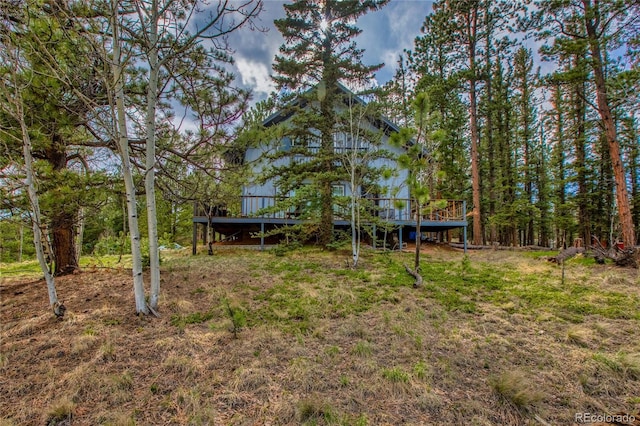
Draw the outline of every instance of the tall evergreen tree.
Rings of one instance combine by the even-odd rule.
[[[85,125],[92,111],[80,101],[80,96],[95,97],[96,79],[84,54],[88,45],[73,27],[65,26],[66,21],[57,8],[49,5],[45,6],[31,1],[18,2],[22,9],[6,21],[10,26],[2,27],[1,49],[7,49],[10,41],[19,45],[22,51],[19,64],[8,61],[3,64],[8,67],[9,73],[23,72],[30,82],[22,91],[26,120],[33,146],[34,161],[46,167],[36,167],[37,178],[42,180],[41,206],[43,223],[51,233],[51,251],[55,275],[70,273],[79,267],[76,245],[77,224],[81,206],[87,205],[91,191],[77,191],[72,188],[83,187],[88,190],[91,184],[88,174],[87,160],[95,147],[100,146],[86,130]],[[13,156],[22,150],[8,141],[3,145],[7,148],[6,155]],[[16,124],[0,117],[0,129],[18,128]],[[56,73],[50,71],[52,62],[57,64]]]
[[[454,42],[462,45],[465,52],[466,70],[465,74],[468,85],[469,109],[470,149],[473,211],[473,222],[472,227],[474,244],[481,245],[484,239],[481,212],[481,193],[480,170],[479,135],[477,97],[477,84],[480,79],[479,72],[479,44],[482,37],[483,13],[486,13],[486,4],[480,1],[455,0],[443,3],[445,12],[450,18],[450,33]]]
[[[551,190],[551,183],[549,177],[549,162],[550,150],[546,144],[545,135],[545,121],[548,116],[542,115],[539,125],[540,140],[537,146],[538,152],[535,175],[536,185],[538,189],[538,198],[536,204],[537,209],[539,213],[538,232],[538,246],[545,247],[549,247],[550,243],[552,219],[551,214],[551,201],[552,197]]]
[[[554,220],[555,226],[554,233],[556,242],[556,246],[564,246],[564,236],[566,232],[566,227],[561,225],[561,214],[564,210],[564,205],[566,201],[565,164],[566,164],[563,133],[564,129],[563,98],[562,86],[558,83],[552,84],[552,91],[551,102],[553,106],[552,112],[553,132],[547,132],[547,140],[552,139],[552,150],[551,165],[554,189],[553,190]]]
[[[516,123],[516,140],[522,153],[520,168],[520,183],[523,191],[521,204],[523,207],[520,212],[525,214],[521,221],[523,226],[523,237],[521,243],[525,245],[533,245],[535,236],[534,225],[536,212],[534,206],[538,195],[534,186],[537,160],[534,145],[534,115],[535,117],[533,90],[537,86],[536,77],[533,73],[533,60],[531,52],[524,48],[519,48],[514,57],[514,74],[515,94],[514,105],[517,112]]]
[[[635,243],[635,235],[625,169],[621,154],[607,74],[609,66],[605,52],[609,49],[615,49],[625,47],[629,48],[628,41],[633,42],[637,36],[632,29],[637,27],[640,17],[640,2],[636,1],[625,2],[621,1],[602,2],[597,0],[581,0],[569,2],[537,2],[542,24],[540,38],[553,40],[552,50],[557,54],[575,51],[577,46],[585,46],[587,50],[587,62],[594,82],[597,108],[607,145],[607,150],[611,161],[616,188],[616,199],[622,238],[626,247],[633,247]]]
[[[410,67],[410,62],[405,55],[400,55],[396,63],[397,67],[393,78],[374,94],[378,98],[377,100],[381,113],[399,126],[407,126],[411,117],[410,110],[410,103],[415,86],[414,79],[415,75]]]
[[[465,135],[468,119],[467,111],[461,99],[461,77],[456,68],[455,46],[447,41],[446,29],[448,24],[446,14],[436,13],[426,17],[421,30],[422,34],[416,38],[413,52],[409,52],[410,70],[416,80],[416,90],[427,95],[431,106],[439,113],[433,117],[438,121],[437,126],[445,135],[446,143],[439,144],[439,159],[440,169],[445,178],[439,180],[437,190],[432,196],[440,198],[468,198],[467,184],[468,180],[467,172],[469,161],[469,144]]]
[[[495,215],[489,219],[498,226],[498,239],[503,245],[514,246],[518,244],[518,172],[517,167],[518,151],[513,132],[515,118],[512,105],[512,98],[511,94],[513,82],[513,70],[504,67],[501,62],[497,62],[492,75],[494,91],[493,101],[494,105],[489,112],[495,116],[493,120],[495,127],[493,139],[495,146],[496,170],[496,190],[498,194]]]
[[[636,230],[636,241],[640,240],[640,211],[640,135],[638,123],[634,116],[628,116],[623,119],[622,124],[621,138],[624,142],[629,160],[629,177],[631,184],[632,209],[634,222]]]
[[[281,183],[284,191],[318,192],[319,216],[318,238],[321,245],[328,245],[332,239],[333,215],[333,199],[332,184],[340,180],[341,172],[336,166],[334,147],[334,134],[336,130],[338,109],[344,98],[338,82],[359,87],[366,85],[382,64],[367,66],[362,63],[362,50],[357,48],[354,39],[362,31],[355,25],[356,19],[370,11],[378,10],[390,0],[346,0],[301,0],[284,5],[286,17],[275,21],[275,25],[285,39],[273,67],[276,74],[274,80],[280,90],[294,95],[297,100],[288,106],[297,110],[288,132],[299,150],[298,154],[304,154],[311,159],[304,164],[294,164],[273,174],[283,176]],[[307,182],[312,186],[301,191]],[[305,178],[301,179],[291,175],[292,173]],[[316,85],[317,90],[308,90]]]

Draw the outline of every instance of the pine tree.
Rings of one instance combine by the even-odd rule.
[[[518,244],[518,228],[517,224],[518,216],[518,173],[517,169],[518,153],[514,135],[514,116],[511,95],[513,70],[505,69],[501,63],[497,62],[492,76],[494,89],[494,108],[492,108],[495,126],[494,139],[497,163],[496,167],[497,171],[496,191],[499,193],[496,215],[490,219],[498,225],[498,238],[502,245],[509,246],[514,246]]]
[[[285,43],[280,49],[280,54],[276,56],[273,68],[276,74],[274,79],[280,91],[292,93],[297,100],[288,106],[297,111],[288,131],[290,137],[300,149],[297,153],[313,158],[303,164],[298,163],[273,174],[282,176],[282,190],[298,195],[317,193],[318,213],[318,242],[325,246],[332,241],[333,217],[333,201],[332,184],[341,180],[341,173],[335,165],[334,134],[336,130],[338,109],[344,93],[339,86],[339,82],[362,88],[382,65],[367,66],[362,63],[362,50],[357,48],[354,39],[362,31],[355,26],[356,19],[368,12],[378,10],[390,0],[339,1],[335,0],[300,0],[284,6],[286,17],[275,21],[275,25],[284,37]],[[316,85],[318,90],[308,90]],[[308,182],[312,186],[303,188]]]
[[[473,243],[480,246],[484,239],[481,212],[481,197],[480,166],[478,112],[477,103],[477,85],[479,80],[478,47],[481,38],[483,5],[480,1],[472,1],[458,0],[445,3],[449,10],[451,20],[450,25],[463,31],[453,32],[455,42],[460,43],[466,51],[465,56],[467,67],[465,74],[468,85],[469,103],[469,114],[471,173],[473,212]]]
[[[444,140],[445,133],[438,126],[441,121],[438,116],[438,112],[430,101],[428,94],[423,92],[418,94],[412,105],[414,110],[413,120],[415,128],[404,128],[398,133],[391,134],[390,143],[404,149],[405,153],[399,157],[398,164],[409,171],[408,185],[411,193],[411,209],[416,221],[416,242],[413,272],[407,266],[407,270],[416,280],[414,286],[419,286],[422,282],[420,271],[421,220],[425,211],[434,200],[436,183],[438,179],[439,169],[438,159],[439,153],[439,146]]]
[[[574,2],[537,2],[542,25],[538,36],[543,39],[553,39],[553,44],[549,50],[558,54],[574,53],[578,47],[586,47],[589,68],[591,72],[595,88],[597,112],[599,114],[613,171],[616,187],[616,199],[622,239],[626,247],[633,247],[635,243],[635,234],[625,170],[619,144],[611,96],[607,83],[609,66],[606,55],[607,49],[615,49],[621,47],[629,48],[627,41],[633,42],[636,34],[628,29],[634,28],[640,19],[640,5],[637,1],[627,2],[620,1],[602,2],[595,0],[583,0]]]
[[[58,300],[54,277],[51,269],[47,262],[43,249],[45,245],[46,236],[40,208],[40,195],[34,169],[33,147],[26,117],[23,93],[30,86],[29,72],[20,66],[25,63],[20,47],[14,44],[12,39],[5,34],[0,33],[0,41],[3,47],[0,57],[0,64],[15,64],[16,68],[9,72],[3,72],[0,81],[0,111],[4,117],[1,117],[3,122],[10,116],[12,123],[17,123],[19,130],[16,134],[8,133],[14,141],[19,141],[21,146],[23,165],[16,164],[11,161],[3,160],[13,169],[19,169],[20,175],[24,174],[24,184],[28,197],[28,213],[30,217],[33,233],[33,239],[37,260],[46,282],[50,305],[56,316],[60,317],[64,315],[64,308]],[[1,128],[4,136],[5,129]]]
[[[413,52],[409,52],[409,60],[410,70],[417,82],[414,90],[427,94],[430,104],[439,113],[433,117],[439,121],[437,126],[445,135],[446,143],[439,144],[439,162],[444,178],[439,180],[437,188],[438,198],[467,198],[468,194],[466,190],[468,179],[466,172],[469,162],[469,145],[465,135],[465,127],[468,117],[461,99],[461,77],[456,68],[455,46],[447,41],[447,16],[441,12],[426,17],[421,30],[422,35],[416,38]]]
[[[21,72],[31,81],[22,92],[26,122],[29,129],[35,163],[47,166],[35,168],[36,178],[41,179],[41,202],[42,220],[50,232],[51,251],[55,276],[70,273],[79,268],[76,244],[77,225],[81,207],[89,203],[92,195],[89,190],[92,172],[89,168],[87,159],[93,151],[93,138],[85,130],[85,123],[90,120],[93,112],[80,101],[81,96],[96,96],[92,89],[96,80],[84,55],[88,45],[73,27],[65,27],[65,17],[57,7],[48,7],[32,2],[24,2],[21,12],[17,12],[5,22],[11,22],[11,27],[1,28],[4,34],[0,49],[6,49],[10,39],[22,48],[21,60],[24,64],[4,63],[13,72]],[[11,157],[21,150],[9,143],[4,143]],[[7,128],[18,128],[15,124],[5,120]],[[50,71],[53,63],[57,64],[55,72]],[[76,191],[83,187],[88,191]]]
[[[555,227],[554,231],[556,244],[556,247],[566,247],[567,243],[567,236],[571,233],[574,226],[574,222],[571,208],[568,201],[567,189],[568,179],[568,161],[569,147],[566,140],[566,129],[568,120],[566,112],[566,106],[565,91],[561,82],[550,78],[547,83],[551,86],[552,93],[551,102],[553,106],[551,119],[553,130],[547,133],[546,141],[550,139],[552,144],[551,162],[550,166],[552,171],[553,183],[553,191],[554,221]]]
[[[628,116],[623,119],[622,126],[623,128],[621,137],[628,153],[629,163],[629,175],[631,186],[632,209],[636,233],[640,234],[640,134],[637,121],[633,116]],[[640,240],[640,235],[637,235],[636,240]]]
[[[374,94],[377,98],[380,110],[383,115],[399,126],[408,126],[410,118],[410,102],[415,85],[413,80],[415,76],[413,72],[410,68],[410,64],[404,55],[400,55],[398,59],[396,71],[393,78]]]
[[[536,77],[532,74],[533,66],[533,60],[531,52],[524,48],[520,48],[514,55],[514,74],[515,94],[514,105],[517,112],[516,137],[522,157],[520,172],[520,182],[523,192],[521,201],[523,217],[519,220],[523,227],[522,231],[524,235],[522,243],[526,245],[533,245],[535,236],[534,225],[536,212],[534,207],[537,196],[534,186],[535,178],[536,153],[534,149],[533,130],[535,112],[533,106],[534,102],[533,91],[537,84]]]
[[[536,203],[536,207],[539,213],[538,232],[538,246],[543,247],[549,247],[550,243],[552,219],[551,214],[551,183],[549,177],[549,161],[550,151],[546,143],[545,136],[545,122],[548,115],[542,115],[539,125],[540,140],[537,149],[538,153],[535,172],[536,186],[538,190],[538,198]]]

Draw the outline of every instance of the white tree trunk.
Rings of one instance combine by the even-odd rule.
[[[351,188],[351,228],[352,262],[352,266],[355,268],[358,264],[360,248],[360,242],[358,236],[358,230],[359,224],[357,220],[356,213],[357,207],[359,206],[358,199],[356,195],[355,187],[354,170],[353,172],[354,167],[352,165]]]
[[[25,164],[26,180],[27,191],[31,207],[31,217],[36,255],[40,268],[44,275],[47,287],[50,305],[54,311],[58,301],[54,278],[47,264],[44,254],[41,221],[41,215],[37,190],[34,178],[31,142],[24,119],[21,100],[16,100],[16,107],[21,128],[23,143],[23,152]]]
[[[160,291],[160,270],[155,189],[155,165],[156,143],[156,125],[155,121],[158,97],[159,64],[158,57],[158,7],[157,0],[152,0],[149,13],[149,47],[148,52],[149,74],[149,81],[147,89],[147,112],[146,123],[147,127],[146,142],[145,186],[148,230],[150,269],[150,306],[153,310],[157,309]]]
[[[55,313],[60,313],[57,309],[59,305],[54,278],[45,257],[44,248],[45,241],[43,239],[42,222],[36,183],[34,175],[32,149],[31,141],[24,115],[24,106],[17,77],[19,72],[20,55],[17,49],[7,49],[1,60],[11,62],[17,68],[9,76],[14,78],[9,86],[3,80],[0,87],[5,90],[7,102],[0,105],[0,109],[4,110],[18,122],[20,126],[25,170],[25,181],[30,207],[30,212],[36,256],[47,286],[49,302]],[[20,258],[22,258],[23,242],[23,229],[21,224],[20,233]],[[11,55],[11,60],[7,57]]]
[[[354,111],[352,103],[349,109],[349,133],[351,140],[351,146],[345,148],[350,148],[349,153],[344,156],[348,159],[349,166],[351,201],[350,205],[351,221],[350,219],[351,231],[352,261],[352,267],[357,267],[359,261],[361,245],[360,238],[360,217],[359,213],[360,207],[360,195],[359,191],[362,180],[358,173],[359,166],[366,162],[366,159],[359,156],[358,145],[361,136],[361,132],[360,128],[364,113],[359,114],[354,118]]]
[[[359,231],[360,225],[359,214],[360,200],[360,196],[358,193],[358,186],[356,181],[357,165],[357,150],[355,146],[353,146],[351,152],[350,186],[351,193],[351,228],[352,262],[352,267],[357,267],[359,260],[361,244],[360,243],[360,235]]]
[[[132,269],[134,289],[134,295],[137,313],[148,314],[148,308],[145,299],[142,269],[142,261],[135,189],[129,152],[129,145],[124,98],[124,89],[123,74],[125,66],[121,59],[121,45],[118,14],[118,0],[112,0],[113,12],[113,48],[112,71],[115,95],[117,125],[114,130],[118,140],[118,148],[122,161],[122,169],[125,186],[127,207],[128,222],[131,242],[132,260]]]
[[[82,254],[82,250],[83,238],[85,224],[84,207],[80,207],[78,214],[78,226],[76,244],[76,257],[79,263]]]

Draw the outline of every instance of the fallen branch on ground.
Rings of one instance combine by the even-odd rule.
[[[415,281],[413,286],[416,288],[420,287],[423,283],[423,279],[419,272],[411,269],[406,265],[404,265],[407,272],[408,273],[413,277],[414,277]]]
[[[585,252],[585,247],[570,247],[561,251],[557,256],[548,258],[548,260],[559,264],[577,255]]]

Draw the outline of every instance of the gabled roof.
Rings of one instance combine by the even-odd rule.
[[[288,104],[288,108],[284,108],[274,113],[261,123],[266,127],[276,125],[288,119],[296,113],[291,107],[299,106],[303,108],[307,104],[307,100],[301,97],[299,97]],[[392,132],[399,132],[401,128],[384,116],[380,116],[378,117],[370,117],[372,121],[372,124],[381,129],[388,135]],[[357,103],[364,106],[366,103],[362,98],[352,92],[352,91],[342,84],[338,82],[337,85],[341,92],[349,96]],[[306,94],[317,89],[317,85],[303,93]]]

